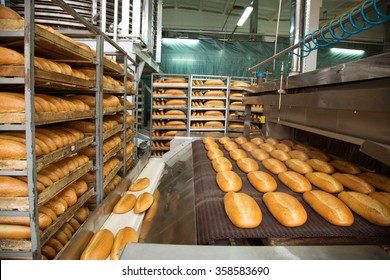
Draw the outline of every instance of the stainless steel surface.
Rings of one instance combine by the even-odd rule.
[[[90,216],[74,235],[70,241],[66,244],[64,248],[56,257],[56,259],[63,260],[75,260],[79,259],[85,247],[95,232],[97,232],[103,225],[111,213],[113,208],[120,198],[122,193],[126,191],[128,187],[139,175],[148,162],[149,158],[146,152],[140,159],[135,166],[116,188],[114,191],[110,192],[106,199],[105,198],[100,205]]]
[[[390,166],[390,146],[388,145],[384,145],[371,141],[365,141],[361,144],[360,149],[360,151],[377,159],[382,162],[388,166]]]
[[[164,155],[164,159],[166,164],[158,188],[160,195],[158,202],[158,212],[151,222],[144,222],[141,228],[140,237],[144,243],[184,244],[197,244],[196,233],[195,208],[193,177],[193,171],[192,148],[191,142],[183,143],[179,148]]]
[[[157,259],[162,260],[249,260],[253,259],[264,260],[389,260],[390,256],[381,248],[377,246],[259,246],[200,246],[178,245],[152,244],[128,243],[124,249],[120,258],[122,260],[153,260]]]
[[[248,69],[248,73],[253,71],[257,68],[261,66],[265,65],[282,56],[285,54],[298,48],[300,46],[297,44],[295,44],[291,46],[271,57],[253,66]],[[364,11],[367,12],[373,9],[373,4],[371,1],[369,4],[365,5],[365,7]],[[354,12],[352,18],[356,18],[361,16],[360,10]],[[332,28],[333,30],[338,27],[339,27],[339,21],[337,21],[332,24]],[[378,6],[386,4],[386,0],[378,0],[377,3]],[[327,27],[323,29],[323,35],[325,35],[330,32],[328,27]],[[306,44],[307,43],[312,41],[312,39],[310,36],[304,40]],[[313,38],[319,38],[320,36],[319,32],[314,34]],[[343,23],[347,23],[349,20],[348,16],[343,19]]]
[[[289,30],[293,33],[289,35],[293,37],[293,45],[298,45],[300,38],[301,40],[303,28],[304,9],[305,5],[303,0],[294,0],[292,3],[296,4],[291,7],[295,9],[292,11],[294,20],[291,22],[295,25]],[[299,48],[295,48],[292,52],[290,70],[291,68],[290,74],[293,75],[297,74],[297,73],[301,72],[301,61],[300,54],[301,56],[301,51]]]

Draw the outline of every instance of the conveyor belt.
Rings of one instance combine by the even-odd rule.
[[[277,191],[282,191],[290,194],[297,198],[303,205],[306,210],[308,215],[308,219],[306,223],[300,227],[292,228],[284,227],[277,222],[270,213],[261,199],[263,194],[254,189],[250,184],[245,174],[239,169],[234,161],[230,157],[221,144],[219,144],[221,150],[225,153],[225,157],[229,159],[233,165],[233,170],[241,177],[243,184],[241,191],[252,196],[256,200],[260,207],[263,215],[263,220],[259,227],[252,229],[241,229],[236,227],[231,223],[226,214],[224,208],[223,197],[225,193],[220,190],[216,182],[216,173],[213,169],[202,141],[193,142],[194,179],[198,244],[207,244],[215,240],[219,240],[229,238],[284,238],[288,239],[317,238],[324,238],[323,243],[327,244],[325,238],[338,237],[344,237],[347,239],[366,240],[366,244],[384,244],[390,242],[390,228],[375,226],[354,213],[355,223],[349,227],[341,227],[335,226],[329,223],[320,216],[307,204],[303,200],[301,194],[295,193],[282,184],[275,175],[274,177],[278,184]],[[267,171],[258,160],[260,170]]]

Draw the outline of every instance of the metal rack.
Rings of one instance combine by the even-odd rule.
[[[40,72],[34,69],[34,59],[36,43],[35,36],[38,28],[34,24],[34,1],[25,1],[24,12],[24,31],[10,31],[4,30],[0,31],[0,38],[5,36],[21,39],[24,44],[24,54],[25,58],[24,71],[24,78],[0,78],[0,85],[24,85],[25,107],[24,118],[22,124],[0,124],[0,131],[26,131],[26,141],[27,159],[22,162],[22,169],[16,166],[14,171],[11,166],[0,170],[0,175],[17,176],[26,176],[28,185],[27,207],[20,203],[20,207],[15,208],[19,211],[1,209],[0,216],[29,216],[31,236],[31,240],[1,240],[0,258],[26,258],[41,259],[41,246],[67,221],[72,217],[76,210],[82,206],[88,199],[95,195],[97,206],[103,201],[104,195],[103,187],[108,183],[103,180],[103,165],[107,158],[103,158],[103,140],[108,137],[108,133],[103,133],[103,115],[114,113],[103,110],[103,93],[107,92],[103,84],[103,73],[108,73],[123,79],[124,88],[118,92],[108,91],[123,96],[124,106],[115,112],[122,112],[124,118],[123,123],[117,132],[123,131],[122,147],[116,151],[123,150],[123,176],[127,175],[126,164],[127,160],[126,149],[126,144],[129,140],[126,136],[126,115],[127,109],[126,102],[128,93],[127,81],[131,76],[128,71],[128,66],[137,67],[137,63],[128,56],[128,54],[103,33],[92,25],[61,0],[51,0],[62,8],[87,28],[96,39],[96,57],[92,56],[83,60],[77,60],[76,65],[82,63],[96,68],[96,81],[91,87],[82,91],[91,94],[95,94],[96,99],[95,110],[85,115],[77,117],[76,119],[95,118],[95,135],[85,137],[81,142],[44,156],[37,158],[35,148],[35,130],[37,117],[35,113],[34,102],[35,89],[37,85],[36,74]],[[46,192],[44,198],[38,194],[37,185],[37,172],[49,164],[71,155],[92,143],[96,151],[93,169],[96,173],[95,189],[90,187],[86,193],[80,197],[77,203],[70,208],[60,218],[40,234],[38,214],[38,205],[49,199],[51,195]],[[118,50],[117,56],[122,56],[124,63],[124,68],[117,68],[113,65],[103,55],[104,41],[109,43]],[[51,194],[54,195],[82,176],[92,168],[92,160],[79,172],[66,182],[62,182],[56,186],[56,191]],[[67,119],[50,121],[54,123],[64,121]],[[61,48],[61,40],[59,40],[58,48]],[[118,172],[120,168],[115,168],[113,172]],[[18,201],[26,202],[25,197]],[[68,44],[66,40],[62,40],[64,45]],[[70,90],[66,88],[62,91]]]

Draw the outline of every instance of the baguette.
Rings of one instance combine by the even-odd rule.
[[[252,186],[257,190],[264,193],[267,192],[272,192],[276,190],[277,188],[277,183],[273,177],[269,174],[263,171],[255,171],[247,173],[247,177]]]
[[[119,258],[119,254],[124,247],[125,247],[127,243],[132,242],[138,242],[138,234],[133,228],[129,227],[125,227],[121,229],[117,232],[117,233],[114,240],[110,255],[110,259],[113,260],[118,260]]]
[[[254,160],[250,158],[239,158],[236,162],[240,170],[246,173],[259,170],[259,167],[258,163]]]
[[[1,53],[0,60],[0,65],[23,65],[24,63],[24,56],[18,52],[14,50],[4,47],[0,47],[0,55]]]
[[[216,180],[219,187],[223,192],[237,192],[241,190],[242,186],[242,181],[240,177],[233,171],[221,171],[223,172],[218,172],[216,176]]]
[[[262,220],[262,213],[259,206],[255,200],[250,196],[246,194],[242,193],[228,192],[224,197],[224,205],[225,211],[232,224],[240,228],[254,228],[259,226]]]
[[[186,96],[186,94],[183,90],[175,89],[166,89],[168,90],[164,90],[163,93],[163,94],[167,95],[182,96]]]
[[[255,144],[258,145],[263,144],[264,142],[264,140],[263,139],[259,137],[256,137],[250,140],[250,141]]]
[[[362,179],[356,176],[351,174],[335,173],[331,175],[333,177],[350,190],[366,194],[368,194],[375,191],[375,188],[371,185]]]
[[[241,146],[245,151],[250,152],[256,149],[257,149],[257,145],[251,142],[246,142],[242,144],[241,145]]]
[[[178,116],[182,116],[180,115],[184,116],[186,114],[183,111],[179,110],[170,110],[166,111],[164,115]]]
[[[338,196],[350,209],[368,221],[376,225],[381,226],[386,226],[386,227],[390,226],[390,209],[378,201],[371,197],[367,195],[361,193],[355,192],[347,192],[344,191],[338,194]]]
[[[285,152],[281,150],[274,150],[270,152],[270,155],[274,158],[284,162],[285,161],[289,160],[291,157]]]
[[[208,142],[210,143],[207,143],[204,145],[206,150],[209,151],[209,150],[218,149],[219,147],[217,143],[213,142]]]
[[[358,174],[358,177],[362,179],[379,189],[386,192],[390,192],[390,178],[386,176],[381,174],[368,172],[363,172],[365,173]]]
[[[6,176],[0,176],[0,196],[22,197],[27,197],[28,195],[28,187],[27,183],[21,180],[14,177]]]
[[[215,79],[211,79],[213,80],[207,80],[202,84],[209,86],[221,86],[225,85],[224,81]]]
[[[294,197],[286,193],[280,192],[266,192],[262,198],[264,202],[268,209],[278,222],[284,226],[289,227],[297,227],[302,225],[306,222],[307,218],[307,214],[304,208],[300,202]]]
[[[275,147],[269,143],[264,143],[259,145],[260,147],[260,148],[269,153],[273,151],[274,149],[275,151]]]
[[[15,139],[16,140],[8,139],[4,139],[0,138],[0,159],[13,160],[19,160],[26,159],[26,145],[19,141]],[[38,155],[38,150],[37,152],[37,157]]]
[[[248,141],[244,136],[240,136],[236,138],[235,139],[234,141],[238,144],[242,145],[244,143]]]
[[[312,167],[307,163],[301,160],[292,158],[286,161],[285,163],[287,166],[288,167],[294,171],[299,173],[301,174],[305,174],[313,171]]]
[[[29,226],[30,226],[30,218],[27,216],[0,216],[0,224],[16,225]],[[42,230],[48,227],[53,222],[51,218],[47,215],[43,213],[38,213],[39,228]]]
[[[269,154],[265,151],[261,149],[253,149],[255,150],[250,151],[251,154],[253,158],[254,158],[261,161],[265,159],[269,158]]]
[[[43,213],[50,217],[53,222],[57,220],[57,216],[55,212],[51,209],[43,205],[42,205],[38,208],[39,213]]]
[[[113,213],[118,214],[122,214],[132,210],[137,200],[136,196],[133,194],[124,194],[116,204],[113,209]]]
[[[286,172],[287,170],[287,168],[284,163],[276,159],[272,158],[267,158],[262,161],[263,166],[268,170],[274,174],[278,174],[282,172]]]
[[[169,78],[165,80],[164,83],[186,83],[186,82],[185,78]]]
[[[112,232],[110,230],[106,229],[102,229],[95,233],[94,235],[87,245],[82,254],[80,258],[82,260],[103,260],[107,258],[111,251],[114,241],[114,236]]]
[[[305,152],[297,150],[293,150],[287,153],[289,154],[291,158],[296,159],[298,159],[302,161],[306,161],[310,158],[309,157]]]
[[[325,173],[319,172],[311,172],[306,174],[305,173],[305,177],[314,185],[322,190],[323,190],[330,193],[338,193],[342,191],[343,191],[343,185],[337,180],[330,175]]]
[[[182,99],[172,99],[168,101],[164,104],[167,106],[176,106],[180,105],[182,106],[186,106],[187,104],[186,100]]]
[[[15,225],[5,224],[0,224],[0,239],[30,239],[31,237],[30,227],[28,226]]]
[[[222,157],[224,156],[223,152],[219,149],[212,149],[208,151],[208,157],[211,161],[212,160],[218,157]]]
[[[152,204],[154,200],[154,199],[153,195],[147,192],[145,192],[138,196],[136,203],[134,206],[133,210],[135,214],[139,214],[144,212],[149,209]]]
[[[278,143],[280,144],[275,145],[275,148],[278,150],[280,150],[286,153],[290,152],[291,151],[291,147],[283,143]]]
[[[292,171],[288,171],[280,173],[278,175],[279,180],[288,187],[288,188],[297,193],[303,193],[312,189],[312,187],[309,181],[302,175],[296,172]]]
[[[335,171],[334,167],[330,164],[327,162],[321,160],[315,159],[310,159],[305,162],[307,163],[316,171],[328,174],[333,174]]]
[[[186,124],[184,121],[176,120],[172,121],[174,120],[170,121],[168,121],[165,125],[165,126],[170,127],[174,127],[178,126],[176,127],[186,126]]]
[[[146,177],[141,177],[143,178],[138,178],[134,183],[129,186],[128,190],[131,191],[140,191],[148,187],[150,183],[150,179]]]
[[[354,216],[350,210],[341,200],[334,196],[326,192],[319,190],[314,190],[303,193],[303,198],[314,210],[316,212],[322,217],[330,223],[334,225],[341,226],[351,226],[354,222]]]
[[[390,209],[390,193],[386,192],[373,192],[369,193],[369,196],[373,198],[378,201],[384,205],[388,208]]]
[[[321,151],[315,150],[310,150],[308,153],[309,157],[313,159],[318,159],[326,162],[330,161],[330,157],[325,153]]]
[[[231,141],[231,139],[227,136],[225,136],[221,138],[218,140],[219,143],[223,145],[226,144],[226,143]]]
[[[235,150],[231,150],[229,153],[230,158],[231,158],[236,161],[237,160],[241,158],[245,158],[247,157],[247,153],[243,150],[239,149],[234,149]]]
[[[330,163],[334,168],[342,172],[350,174],[356,174],[361,173],[361,169],[357,166],[354,164],[347,161],[335,159],[336,160],[332,160]]]
[[[238,145],[234,142],[233,141],[229,141],[224,144],[224,148],[225,150],[230,152],[231,150],[238,149]]]
[[[213,168],[217,173],[223,171],[230,171],[234,168],[233,167],[231,163],[227,158],[223,157],[218,157],[212,160],[212,164]]]

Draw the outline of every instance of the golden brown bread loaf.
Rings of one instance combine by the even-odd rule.
[[[145,192],[138,196],[138,197],[133,209],[134,213],[137,214],[142,213],[149,209],[149,208],[152,204],[154,200],[154,199],[153,195],[148,192]]]
[[[164,81],[166,83],[186,83],[186,82],[185,78],[169,78]]]
[[[235,81],[231,83],[231,87],[250,87],[250,84],[246,82],[242,81]]]
[[[233,171],[222,171],[217,173],[216,178],[217,183],[221,190],[225,192],[238,192],[242,187],[242,181],[240,177]]]
[[[302,175],[296,172],[292,171],[287,171],[285,172],[279,173],[278,176],[279,180],[290,189],[295,192],[300,193],[307,192],[305,191],[309,191],[313,188],[312,187],[309,181]]]
[[[84,222],[88,217],[90,213],[89,209],[85,206],[83,206],[79,208],[74,215],[74,218],[81,224],[85,223]]]
[[[114,240],[110,255],[110,259],[113,260],[118,260],[119,258],[119,254],[124,247],[125,247],[127,243],[132,242],[138,242],[138,234],[133,228],[129,227],[125,227],[121,229],[117,232],[117,233]]]
[[[253,149],[255,150],[250,151],[251,154],[253,158],[254,158],[261,161],[265,159],[269,158],[269,154],[265,151],[261,149]]]
[[[24,56],[18,52],[14,50],[4,47],[0,47],[0,65],[23,65],[24,63]]]
[[[77,197],[79,197],[83,195],[88,189],[88,186],[86,182],[82,180],[78,180],[75,182],[68,186],[72,188],[75,190]]]
[[[267,158],[262,161],[263,166],[268,170],[274,174],[278,174],[282,172],[286,172],[287,170],[287,169],[286,165],[282,162],[274,158]]]
[[[251,158],[239,158],[236,162],[240,170],[246,173],[259,170],[259,166],[257,162]]]
[[[28,196],[28,187],[27,183],[17,178],[8,176],[0,176],[0,196],[7,196],[24,197]]]
[[[213,142],[209,142],[204,145],[206,150],[209,151],[214,149],[218,149],[219,147],[217,143]]]
[[[185,106],[187,105],[187,101],[183,99],[170,99],[172,100],[168,100],[165,104],[167,106]]]
[[[207,127],[211,127],[222,128],[224,127],[224,123],[220,121],[206,121],[205,123],[204,121],[204,126]]]
[[[31,237],[30,227],[28,226],[17,225],[7,224],[0,224],[0,239],[30,239]]]
[[[255,200],[250,196],[246,194],[242,193],[228,192],[224,197],[224,203],[225,211],[230,220],[236,227],[243,228],[254,228],[260,225],[262,218],[262,213],[259,206]]]
[[[23,20],[23,17],[21,16],[16,12],[10,8],[6,6],[2,5],[0,5],[0,19],[6,19],[19,20]]]
[[[333,195],[323,191],[319,190],[314,190],[303,193],[303,198],[318,214],[330,223],[339,226],[351,226],[354,221],[354,217],[352,213],[348,207],[339,199]]]
[[[212,160],[218,157],[222,157],[224,156],[223,152],[219,149],[212,149],[208,151],[208,157],[211,161]]]
[[[63,245],[65,246],[69,240],[68,236],[65,234],[63,230],[60,229],[52,236],[56,239]]]
[[[309,157],[313,159],[318,159],[326,162],[330,161],[330,157],[325,153],[321,151],[317,150],[310,150],[308,153]]]
[[[240,136],[234,139],[236,140],[234,140],[236,143],[241,145],[242,144],[248,141],[244,136]]]
[[[44,255],[47,259],[52,260],[56,256],[56,252],[54,248],[46,244],[41,247],[41,251],[42,255]]]
[[[73,206],[77,201],[77,194],[75,190],[71,187],[68,187],[58,194],[58,196],[65,200],[69,207]]]
[[[209,136],[205,136],[207,137],[204,137],[202,141],[203,143],[204,144],[209,143],[213,142],[211,143],[215,143],[215,141],[214,137]]]
[[[231,150],[229,153],[230,158],[231,158],[236,161],[237,160],[241,158],[245,158],[247,157],[247,153],[243,150],[239,149],[234,149],[235,150]]]
[[[80,258],[82,260],[103,260],[107,258],[111,251],[114,241],[114,236],[112,232],[110,230],[106,229],[102,229],[95,233],[94,235],[89,242],[83,252]]]
[[[306,178],[314,185],[319,188],[327,192],[332,193],[338,193],[342,191],[343,191],[343,185],[337,180],[330,175],[322,172],[313,172],[305,174]]]
[[[262,199],[270,212],[279,223],[287,227],[297,227],[302,225],[306,222],[307,218],[307,214],[304,208],[300,202],[294,197],[286,193],[280,192],[268,192],[263,195]]]
[[[335,173],[331,175],[337,180],[344,186],[353,191],[368,194],[375,191],[374,187],[362,179],[356,176],[351,174],[341,173]]]
[[[132,210],[137,200],[136,196],[133,194],[124,194],[116,204],[113,209],[113,213],[118,214],[122,214]]]
[[[229,141],[225,142],[224,146],[225,150],[230,152],[231,150],[238,149],[238,145],[234,142],[232,141]]]
[[[54,238],[52,238],[48,240],[45,244],[46,244],[54,249],[56,253],[57,253],[62,250],[63,246],[61,242],[60,242],[56,239]]]
[[[264,140],[263,139],[259,137],[256,137],[250,140],[250,141],[255,144],[258,145],[263,144],[264,142]]]
[[[307,163],[301,160],[292,158],[286,161],[285,164],[291,169],[301,174],[305,174],[313,171],[312,167]]]
[[[369,172],[363,172],[365,173],[358,174],[358,177],[362,179],[379,189],[386,192],[390,192],[390,178],[382,174]]]
[[[210,96],[223,97],[225,96],[225,92],[220,90],[211,90],[204,92],[204,96]]]
[[[217,172],[225,171],[229,171],[233,169],[233,167],[231,163],[227,158],[223,157],[218,157],[214,159],[213,158],[212,163],[213,169]]]
[[[305,152],[297,150],[293,150],[287,153],[289,154],[291,158],[296,159],[298,159],[302,161],[305,161],[309,159],[309,157]]]
[[[260,147],[260,148],[269,153],[273,151],[274,149],[275,151],[275,147],[269,143],[264,143],[259,145]]]
[[[227,142],[231,142],[232,140],[227,136],[225,136],[221,138],[218,140],[219,143],[223,145],[227,143]]]
[[[55,212],[51,209],[43,205],[39,206],[38,209],[39,213],[43,213],[50,217],[53,222],[57,220],[57,216]]]
[[[242,149],[243,149],[248,152],[250,152],[257,149],[258,148],[257,145],[251,142],[246,142],[242,144],[241,145]]]
[[[16,225],[29,226],[30,224],[30,218],[27,216],[0,216],[0,224]],[[47,215],[43,213],[39,213],[38,215],[39,224],[39,228],[42,230],[48,227],[52,222],[51,218]]]
[[[138,178],[134,183],[130,185],[128,190],[131,191],[140,191],[148,187],[150,183],[150,179],[146,177],[141,177],[143,178]]]
[[[162,94],[167,95],[183,96],[186,96],[185,92],[183,90],[175,89],[166,89],[168,90],[164,90],[162,93]]]
[[[204,81],[203,85],[204,83],[204,85],[213,86],[221,86],[225,85],[223,81],[222,80],[212,79],[213,80],[208,80]]]
[[[186,123],[184,121],[176,120],[171,120],[173,121],[168,121],[165,125],[165,126],[169,127],[173,126],[171,127],[182,126],[186,126]]]
[[[285,161],[290,159],[291,157],[285,152],[284,151],[275,149],[270,152],[270,155],[274,158],[284,162]]]
[[[390,208],[390,193],[386,192],[372,192],[368,194],[370,195],[369,196],[375,199],[384,205],[388,208]]]
[[[74,218],[73,217],[70,221],[69,219],[69,224],[72,226],[75,231],[77,231],[80,227],[81,226],[79,222]]]
[[[184,116],[186,114],[183,111],[179,110],[169,110],[165,112],[164,115],[180,116]]]
[[[340,160],[336,159],[337,160],[332,160],[330,163],[334,168],[342,172],[352,174],[356,174],[361,173],[361,169],[357,166],[354,164],[344,160]]]
[[[376,225],[381,226],[390,226],[390,209],[385,206],[381,203],[368,195],[356,192],[346,192],[344,191],[338,194],[338,196],[350,209],[368,221]]]
[[[254,172],[250,172],[246,175],[249,181],[254,188],[260,192],[270,192],[275,191],[277,187],[277,183],[273,177],[269,174],[267,172],[261,171],[252,171]]]
[[[283,143],[278,143],[280,144],[275,145],[275,148],[278,150],[280,150],[286,153],[290,152],[291,151],[291,147]]]
[[[207,101],[203,102],[204,106],[209,107],[224,107],[225,105],[224,101],[220,100],[209,100]]]
[[[265,139],[265,142],[270,144],[274,146],[277,146],[275,145],[279,144],[279,140],[275,138],[269,137]]]
[[[335,171],[333,166],[327,162],[317,159],[310,159],[305,162],[307,163],[316,171],[328,174],[333,174]]]
[[[204,112],[204,116],[219,117],[224,117],[224,115],[221,111],[213,110],[208,110]]]

